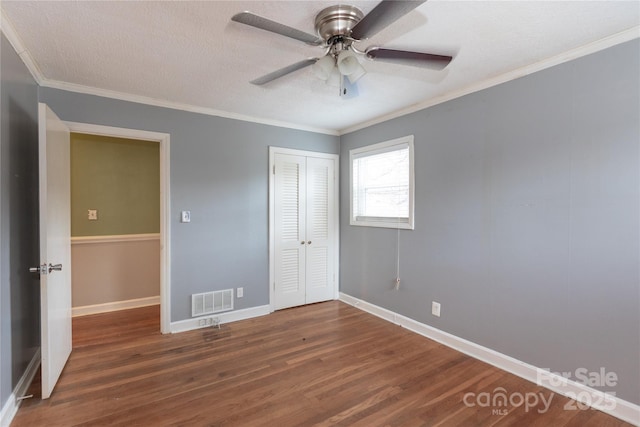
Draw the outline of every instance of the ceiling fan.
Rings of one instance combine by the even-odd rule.
[[[231,18],[233,21],[275,33],[301,41],[311,45],[322,47],[325,51],[323,56],[316,58],[308,58],[255,79],[249,82],[256,85],[263,85],[301,69],[310,66],[315,75],[328,83],[340,86],[341,90],[347,79],[352,85],[367,72],[358,60],[358,55],[362,55],[371,60],[423,67],[436,70],[442,70],[452,61],[452,56],[434,54],[411,51],[390,49],[374,46],[361,50],[356,47],[357,43],[369,38],[425,2],[427,0],[382,0],[367,16],[358,8],[348,5],[337,5],[328,7],[319,12],[315,19],[315,28],[317,35],[313,35],[249,12],[238,13]]]

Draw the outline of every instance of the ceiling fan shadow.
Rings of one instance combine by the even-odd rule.
[[[448,69],[440,71],[430,71],[426,73],[418,80],[427,82],[431,84],[438,84],[444,80],[445,80],[449,73]]]
[[[433,85],[437,85],[446,79],[449,74],[449,70],[443,70],[439,71],[431,70],[417,70],[409,73],[405,72],[402,73],[398,72],[394,73],[396,78],[407,81],[426,83]],[[379,74],[384,76],[387,78],[392,72],[387,68],[383,71],[376,71],[371,68],[371,74]]]
[[[394,24],[387,27],[370,39],[364,39],[360,41],[360,44],[365,44],[375,42],[376,44],[385,45],[398,39],[428,24],[428,17],[419,11],[414,10],[395,22]]]

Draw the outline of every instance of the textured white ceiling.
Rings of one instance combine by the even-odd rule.
[[[2,0],[1,5],[5,23],[9,24],[37,67],[43,85],[58,87],[70,84],[141,97],[203,109],[208,109],[327,131],[342,131],[430,100],[440,98],[627,30],[636,31],[640,22],[640,7],[636,1],[428,1],[360,46],[379,45],[432,52],[455,53],[455,59],[444,72],[362,60],[369,73],[358,82],[359,97],[349,99],[339,98],[337,90],[316,79],[309,67],[261,87],[248,84],[250,80],[300,60],[321,55],[322,50],[291,39],[229,21],[233,14],[247,10],[313,34],[315,13],[337,1],[140,1],[74,2],[12,1]],[[378,1],[349,1],[367,13]]]

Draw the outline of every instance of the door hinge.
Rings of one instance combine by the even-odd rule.
[[[274,163],[273,168],[273,173],[275,176],[276,172],[276,167]]]

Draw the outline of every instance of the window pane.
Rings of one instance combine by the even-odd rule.
[[[405,146],[400,149],[373,155],[360,157],[353,161],[354,217],[409,218],[409,148]]]

